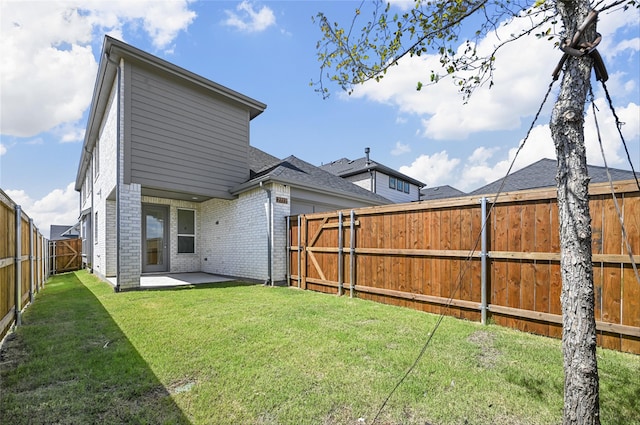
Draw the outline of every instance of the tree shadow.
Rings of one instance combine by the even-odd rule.
[[[72,273],[53,276],[31,306],[24,312],[22,324],[5,342],[0,350],[0,413],[3,423],[21,424],[48,423],[189,424],[190,422],[172,398],[170,394],[94,294]]]

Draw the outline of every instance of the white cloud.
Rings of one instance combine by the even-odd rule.
[[[5,153],[6,155],[7,149],[5,145],[0,143],[0,156],[4,155]]]
[[[626,155],[622,158],[622,142],[616,126],[615,119],[605,99],[600,98],[596,100],[598,126],[600,131],[604,153],[605,153],[607,165],[614,167],[624,165],[628,165]],[[621,130],[626,142],[637,140],[640,135],[640,105],[631,102],[627,106],[614,108],[622,124]],[[585,122],[585,144],[587,152],[587,163],[594,165],[604,165],[596,128],[595,122],[593,118],[593,109],[589,108]]]
[[[22,210],[32,219],[42,234],[48,237],[50,225],[54,224],[59,225],[71,225],[76,223],[78,218],[78,193],[74,189],[74,182],[68,184],[66,188],[54,190],[41,199],[37,200],[33,200],[24,190],[5,190],[6,194],[17,204],[21,206]]]
[[[426,82],[430,70],[441,71],[438,54],[431,54],[401,59],[398,66],[391,69],[379,83],[370,82],[356,88],[353,95],[397,106],[401,112],[415,114],[422,117],[424,136],[434,139],[465,139],[473,132],[513,129],[520,127],[522,117],[530,115],[536,110],[550,81],[550,73],[560,57],[550,42],[526,38],[504,46],[497,55],[494,76],[495,86],[490,89],[486,86],[478,88],[465,105],[458,87],[449,80],[444,80],[437,84],[424,86],[420,92],[415,89],[417,81]],[[520,19],[501,26],[478,44],[477,48],[480,55],[489,55],[493,50],[495,45],[512,33],[517,33],[531,25],[527,19]],[[525,56],[521,51],[528,51]]]
[[[97,65],[91,46],[94,33],[122,34],[123,25],[140,26],[151,38],[155,48],[166,48],[173,39],[193,21],[195,13],[189,10],[187,1],[170,1],[160,2],[151,0],[91,1],[70,0],[66,1],[27,2],[6,1],[0,2],[0,49],[3,53],[0,69],[2,91],[0,111],[1,134],[23,137],[29,137],[63,124],[78,121],[89,105],[97,69]]]
[[[426,183],[430,187],[437,186],[449,183],[453,171],[461,161],[456,158],[449,159],[447,151],[443,151],[432,155],[427,155],[423,154],[416,158],[410,166],[401,166],[399,170],[402,173]]]
[[[441,71],[439,56],[434,54],[402,58],[397,66],[389,70],[380,82],[371,81],[355,88],[352,97],[368,99],[380,103],[392,105],[405,114],[413,114],[421,117],[425,137],[438,140],[465,139],[471,134],[484,131],[509,130],[519,128],[523,121],[527,121],[534,115],[551,80],[551,73],[561,57],[561,52],[553,47],[553,42],[530,36],[503,46],[496,56],[494,79],[495,84],[491,89],[486,85],[477,89],[465,105],[457,85],[446,79],[434,85],[424,85],[421,91],[416,91],[416,84],[419,80],[426,84],[430,70]],[[602,17],[598,28],[604,37],[599,51],[612,50],[611,56],[640,49],[635,38],[625,39],[621,45],[614,44],[616,31],[637,25],[638,11],[627,13],[618,12]],[[531,26],[527,18],[505,23],[478,43],[477,48],[480,55],[489,55],[498,43],[509,38],[510,33],[518,33]],[[631,80],[619,84],[628,94],[638,86]],[[550,111],[550,101],[544,112]],[[629,77],[637,79],[637,74]]]
[[[408,144],[404,144],[399,141],[397,141],[394,148],[391,152],[392,156],[397,156],[410,152],[411,150],[410,146]]]
[[[236,7],[237,13],[231,10],[227,10],[225,11],[228,17],[224,22],[227,25],[242,31],[253,32],[259,32],[263,31],[276,23],[276,19],[272,10],[268,6],[263,6],[258,10],[256,10],[251,2],[244,0]]]

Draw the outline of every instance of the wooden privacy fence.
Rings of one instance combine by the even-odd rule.
[[[33,301],[34,296],[43,286],[48,274],[46,257],[47,253],[47,241],[34,225],[32,220],[0,189],[0,340],[7,333],[13,323],[20,324],[22,310],[28,303]]]
[[[348,293],[356,297],[482,322],[489,319],[500,325],[547,336],[561,337],[562,325],[560,297],[561,287],[559,230],[556,189],[541,189],[502,194],[491,210],[492,198],[468,197],[288,217],[288,285],[316,291],[341,294]],[[592,220],[595,309],[599,346],[640,354],[640,285],[635,276],[609,183],[590,185],[590,204]],[[614,188],[635,263],[640,263],[640,195],[635,181],[615,182]]]

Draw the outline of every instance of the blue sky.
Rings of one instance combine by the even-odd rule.
[[[416,91],[416,81],[425,81],[438,58],[430,55],[404,60],[379,83],[364,84],[349,97],[333,85],[331,98],[324,100],[308,85],[320,75],[315,46],[322,34],[311,18],[322,10],[331,20],[348,25],[360,1],[160,1],[156,0],[62,1],[1,0],[0,7],[0,85],[0,187],[25,209],[46,236],[50,224],[72,224],[78,216],[78,194],[73,189],[103,37],[108,34],[267,104],[266,111],[251,122],[251,144],[281,158],[292,155],[317,165],[344,157],[354,159],[364,156],[364,147],[370,147],[372,159],[417,178],[430,186],[449,184],[467,192],[503,176],[542,99],[561,54],[550,42],[530,37],[506,48],[497,56],[494,88],[480,88],[466,105],[448,80]],[[599,48],[611,77],[608,83],[636,171],[640,168],[640,17],[639,10],[619,11],[601,16],[597,27],[604,37]],[[601,88],[593,81],[608,166],[630,169]],[[516,164],[517,169],[555,154],[547,126],[558,85]],[[588,163],[603,165],[590,113],[586,117]],[[525,21],[504,25],[498,30],[508,35]],[[494,33],[478,46],[487,50],[497,41]],[[404,2],[392,2],[398,12],[408,5]]]

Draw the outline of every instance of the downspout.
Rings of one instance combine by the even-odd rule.
[[[121,239],[120,235],[121,221],[120,203],[121,195],[120,191],[121,189],[121,163],[120,165],[121,157],[121,69],[119,63],[116,62],[110,59],[109,55],[105,52],[105,57],[108,62],[116,66],[117,74],[117,120],[116,143],[116,229],[116,283],[115,292],[120,292],[120,279],[121,275],[120,270],[120,259]],[[93,189],[92,191],[92,209],[93,207]]]
[[[273,286],[272,271],[272,246],[273,214],[273,208],[271,196],[271,190],[263,187],[263,182],[260,182],[260,187],[266,192],[267,196],[267,202],[265,205],[265,209],[267,220],[267,278],[264,284]]]

